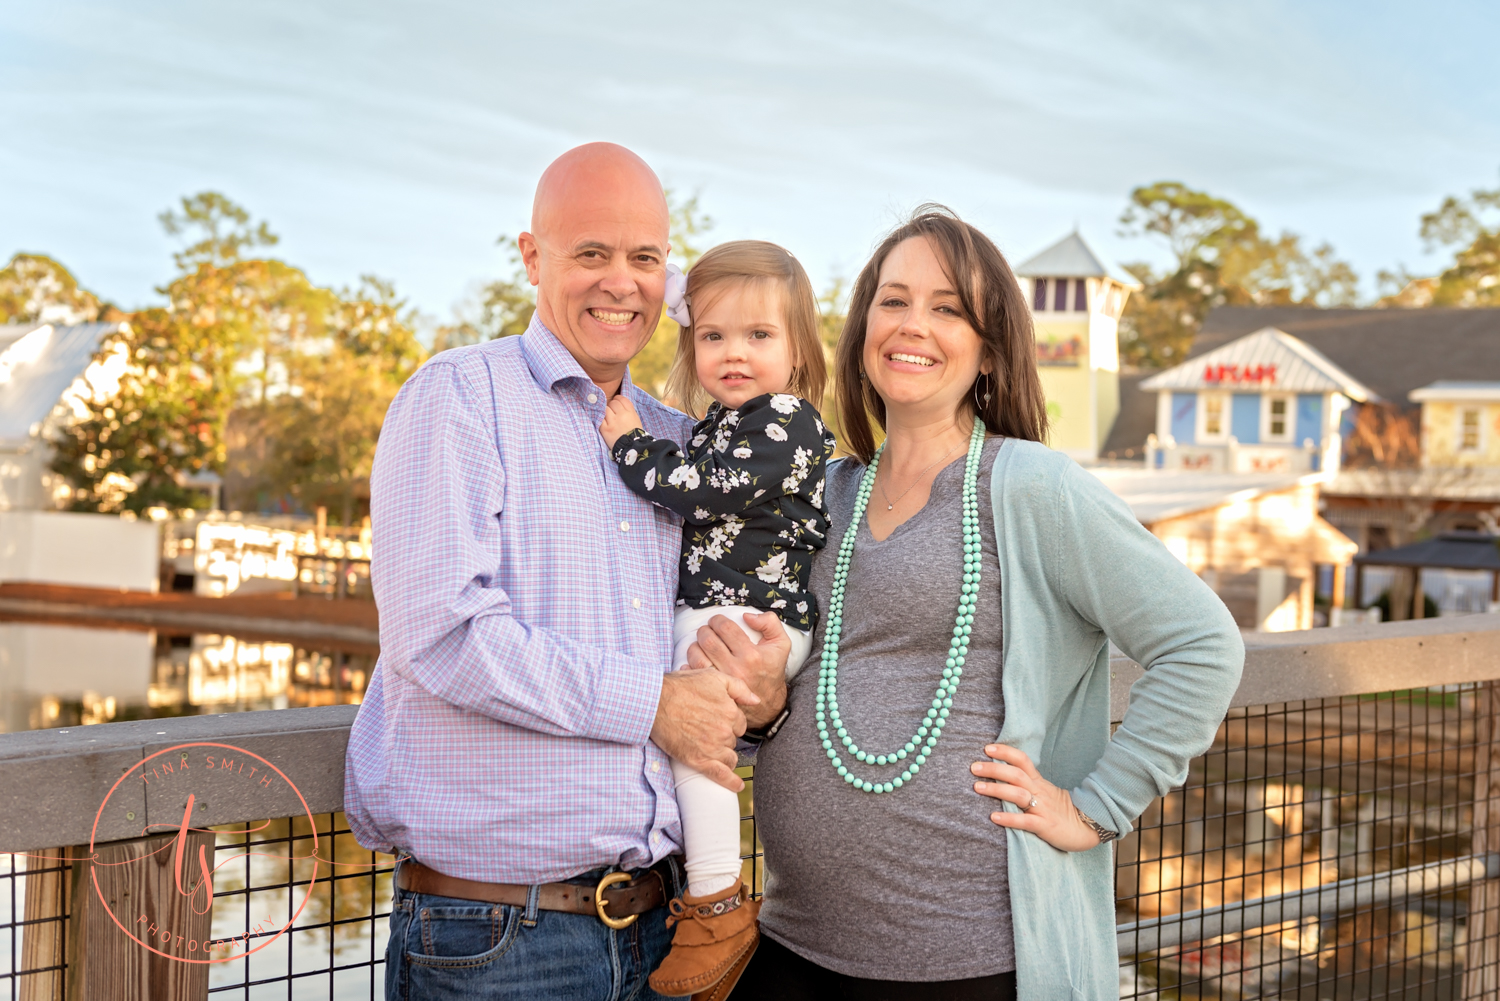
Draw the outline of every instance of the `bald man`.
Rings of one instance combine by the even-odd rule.
[[[524,335],[442,353],[425,364],[402,388],[386,416],[372,479],[373,578],[381,614],[381,655],[349,739],[344,808],[360,845],[399,855],[386,970],[387,999],[655,999],[646,978],[670,947],[666,903],[681,894],[680,833],[668,757],[686,761],[734,790],[735,737],[778,716],[784,704],[784,663],[791,644],[775,622],[758,644],[724,618],[702,634],[692,664],[718,663],[724,670],[669,673],[681,522],[625,488],[597,431],[611,396],[625,393],[654,437],[683,441],[693,422],[631,385],[627,364],[650,340],[662,312],[669,218],[658,177],[639,157],[618,145],[595,143],[567,152],[547,169],[536,188],[531,230],[518,240],[538,306]]]

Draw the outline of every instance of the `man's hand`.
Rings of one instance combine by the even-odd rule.
[[[714,667],[724,674],[742,681],[758,698],[758,704],[744,710],[748,727],[766,726],[779,715],[785,705],[787,660],[791,651],[791,642],[776,612],[745,613],[744,622],[761,634],[761,640],[755,643],[738,624],[722,615],[716,615],[698,633],[697,641],[688,648],[687,661],[689,668]]]
[[[741,706],[755,706],[760,701],[739,678],[711,670],[682,670],[665,675],[651,738],[670,757],[694,768],[722,786],[738,793],[745,784],[733,771],[737,758],[735,751],[736,738],[746,730],[746,718]]]
[[[619,438],[630,431],[642,428],[642,423],[638,413],[629,398],[622,394],[616,394],[607,403],[605,418],[600,427],[600,433],[611,450]]]

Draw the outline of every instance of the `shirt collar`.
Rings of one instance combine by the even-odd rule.
[[[536,382],[550,392],[561,382],[568,379],[577,379],[588,385],[594,384],[578,362],[550,329],[546,327],[534,311],[529,327],[521,337],[523,352],[530,370]],[[621,394],[634,389],[628,364],[620,388]]]

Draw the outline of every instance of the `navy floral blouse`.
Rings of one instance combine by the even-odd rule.
[[[789,394],[767,394],[751,399],[735,410],[713,402],[685,448],[637,429],[617,439],[612,453],[625,483],[640,496],[685,518],[677,604],[694,607],[741,605],[777,612],[789,627],[811,631],[817,624],[817,601],[807,589],[812,553],[825,545],[830,515],[824,500],[826,465],[836,443],[811,403]]]

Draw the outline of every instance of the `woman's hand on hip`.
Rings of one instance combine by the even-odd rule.
[[[1100,845],[1099,834],[1082,822],[1067,790],[1057,787],[1040,775],[1030,758],[1021,749],[1001,744],[990,744],[984,752],[991,760],[975,762],[971,767],[972,773],[981,779],[974,787],[979,794],[1014,804],[1024,812],[993,811],[990,818],[996,825],[1031,832],[1054,847],[1066,851],[1085,851]]]

